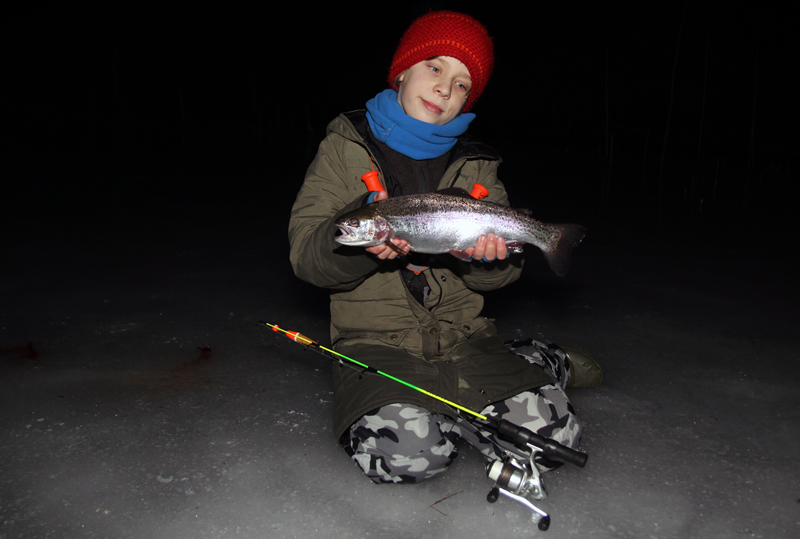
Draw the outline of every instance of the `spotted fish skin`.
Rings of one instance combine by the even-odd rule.
[[[539,248],[556,274],[563,276],[569,267],[572,251],[583,239],[586,229],[578,224],[548,224],[535,220],[525,211],[475,199],[471,197],[437,193],[430,193],[397,197],[365,205],[340,217],[335,223],[341,232],[335,239],[339,244],[366,247],[387,243],[393,238],[407,240],[409,249],[415,252],[434,254],[449,252],[463,259],[463,250],[475,245],[479,236],[491,233],[504,238],[511,252],[522,252],[522,244],[532,244]]]

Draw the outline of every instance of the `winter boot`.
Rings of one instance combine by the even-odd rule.
[[[569,363],[571,376],[567,388],[592,388],[596,387],[601,383],[603,376],[601,367],[597,361],[588,353],[580,349],[566,346],[561,346],[562,350],[566,353]]]

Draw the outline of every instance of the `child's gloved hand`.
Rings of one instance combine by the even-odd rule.
[[[366,248],[366,251],[376,256],[382,260],[393,259],[400,255],[397,250],[393,249],[387,245],[379,245]],[[408,244],[407,240],[393,238],[391,241],[404,255],[409,253],[408,252],[407,246]],[[385,191],[376,191],[372,198],[372,202],[378,202],[388,198],[388,193]]]
[[[483,235],[478,238],[474,247],[470,247],[465,250],[465,253],[471,256],[476,260],[491,262],[495,260],[505,260],[508,256],[508,250],[504,238],[496,236],[493,232],[485,236]]]

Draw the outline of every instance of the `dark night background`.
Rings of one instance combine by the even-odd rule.
[[[0,539],[112,537],[185,539],[243,537],[527,537],[536,532],[527,508],[508,500],[485,503],[490,484],[478,453],[465,448],[445,475],[418,485],[382,488],[365,479],[331,437],[331,364],[255,324],[262,319],[325,341],[329,330],[328,294],[295,278],[288,261],[288,212],[329,121],[384,90],[389,63],[404,28],[431,7],[465,11],[482,21],[494,37],[497,65],[470,128],[503,154],[500,174],[513,204],[548,222],[581,222],[589,231],[566,278],[553,276],[537,249],[525,249],[526,268],[518,283],[485,295],[486,309],[505,338],[534,338],[585,348],[598,358],[606,376],[599,388],[568,392],[585,428],[580,446],[591,455],[586,467],[565,466],[546,475],[551,497],[540,505],[554,516],[548,537],[719,539],[734,537],[797,538],[800,527],[800,356],[800,316],[795,209],[798,203],[797,14],[783,2],[572,2],[483,2],[374,4],[250,3],[106,3],[102,7],[34,2],[3,9],[0,265]]]
[[[536,3],[517,9],[483,2],[451,3],[400,5],[392,11],[336,5],[316,8],[165,5],[153,10],[131,3],[91,9],[60,5],[23,8],[5,23],[11,27],[5,57],[3,174],[11,208],[41,219],[102,219],[103,207],[125,193],[139,204],[159,206],[171,199],[196,200],[198,211],[254,214],[287,210],[328,123],[339,112],[355,109],[383,88],[389,61],[401,34],[413,18],[431,7],[463,10],[483,21],[495,39],[497,61],[494,77],[475,110],[478,117],[471,127],[505,156],[501,174],[515,204],[530,207],[541,219],[578,220],[591,226],[610,224],[648,234],[726,244],[787,239],[783,219],[792,211],[798,194],[796,165],[790,160],[798,151],[795,102],[790,94],[797,60],[793,12],[767,3],[681,2]],[[277,234],[286,224],[270,221]]]

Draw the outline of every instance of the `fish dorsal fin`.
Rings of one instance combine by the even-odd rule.
[[[528,216],[531,216],[533,212],[529,209],[525,208],[517,208],[516,210],[521,213]]]
[[[465,189],[458,187],[449,187],[435,192],[444,195],[474,199]]]

